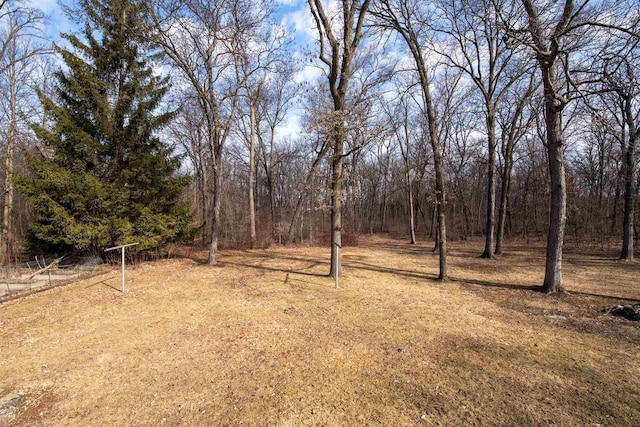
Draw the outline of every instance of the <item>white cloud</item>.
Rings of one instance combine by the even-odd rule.
[[[77,29],[77,25],[70,21],[64,12],[61,5],[68,3],[68,1],[52,0],[28,0],[24,3],[28,6],[41,11],[47,16],[44,26],[45,32],[50,39],[55,42],[59,41],[60,37],[60,33],[67,33],[75,31]]]
[[[58,4],[58,0],[30,0],[26,2],[30,7],[39,9],[44,12],[49,13],[59,10],[60,6]]]
[[[302,127],[300,123],[301,118],[300,114],[289,114],[281,125],[276,128],[275,137],[276,141],[282,141],[288,139],[295,140],[302,132]]]
[[[279,5],[292,6],[296,5],[299,1],[300,0],[275,0],[275,3]]]
[[[285,26],[293,31],[296,39],[299,43],[304,44],[310,41],[315,41],[317,37],[317,31],[308,7],[305,2],[299,9],[291,11],[292,12],[283,13],[281,20],[281,25]]]
[[[317,66],[312,64],[307,64],[295,73],[292,80],[296,83],[313,82],[320,78],[323,74],[323,70]]]

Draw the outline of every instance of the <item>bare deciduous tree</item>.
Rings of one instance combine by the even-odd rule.
[[[425,49],[428,44],[431,30],[430,21],[432,14],[428,4],[417,0],[381,0],[372,8],[372,12],[376,19],[376,25],[383,29],[396,32],[402,39],[411,53],[421,88],[423,105],[423,113],[428,125],[430,143],[431,143],[435,172],[437,217],[438,228],[439,268],[439,279],[443,280],[447,278],[447,264],[446,260],[447,246],[445,215],[445,182],[444,165],[442,157],[442,148],[438,132],[437,118],[430,87],[431,83],[432,63],[425,55]]]
[[[546,266],[543,288],[546,293],[562,292],[562,253],[567,213],[567,189],[566,185],[565,144],[562,127],[562,118],[565,108],[575,94],[574,88],[579,87],[580,83],[573,76],[574,71],[570,58],[575,57],[578,51],[597,37],[591,37],[595,28],[623,29],[616,25],[614,10],[610,5],[594,5],[590,9],[589,0],[578,1],[566,0],[562,2],[550,1],[521,0],[524,11],[524,21],[518,31],[510,31],[510,37],[526,45],[534,52],[542,82],[544,106],[545,134],[545,146],[547,151],[550,185],[549,224],[547,235]],[[619,19],[621,10],[617,10]]]
[[[634,239],[633,232],[637,159],[637,146],[640,139],[640,110],[637,106],[640,82],[637,75],[638,59],[633,50],[622,55],[614,55],[606,60],[604,66],[604,83],[606,88],[615,94],[615,105],[619,107],[621,132],[628,136],[620,139],[623,155],[624,197],[622,245],[620,258],[626,260],[632,260],[634,256]],[[632,44],[637,46],[637,42]]]
[[[292,79],[294,68],[291,63],[282,61],[279,65],[275,74],[263,85],[257,107],[257,136],[259,156],[259,162],[263,170],[267,189],[271,227],[271,237],[282,243],[282,233],[280,223],[282,219],[276,199],[276,181],[275,170],[284,159],[280,156],[276,139],[276,131],[283,126],[288,113],[291,109],[296,95],[295,87]]]
[[[342,229],[343,169],[344,148],[346,137],[345,123],[347,111],[347,93],[350,79],[353,72],[353,62],[362,37],[364,21],[370,4],[370,0],[343,0],[339,11],[326,10],[322,0],[308,0],[311,13],[318,31],[319,53],[319,60],[328,67],[327,75],[331,96],[333,100],[333,109],[330,139],[332,152],[331,207],[331,260],[330,275],[336,277],[339,273],[340,264],[339,255],[339,248],[342,243],[341,233]]]
[[[31,84],[37,58],[45,53],[45,48],[38,39],[41,37],[41,25],[45,16],[38,10],[21,5],[14,5],[9,3],[6,9],[2,11],[0,34],[0,82],[2,93],[0,100],[7,129],[3,132],[6,143],[6,149],[4,165],[4,190],[2,220],[0,235],[0,264],[6,263],[14,251],[15,231],[12,221],[14,202],[14,190],[13,179],[15,154],[18,143],[18,123],[24,107],[24,100],[29,99],[34,92]]]
[[[492,258],[495,226],[497,144],[496,127],[496,112],[509,88],[522,77],[529,65],[518,61],[519,51],[507,45],[506,31],[500,24],[499,13],[508,13],[507,9],[514,7],[511,0],[444,0],[441,4],[446,24],[441,29],[452,43],[451,49],[443,52],[451,65],[460,69],[469,77],[480,93],[485,117],[485,130],[487,137],[487,166],[485,246],[481,258]]]
[[[166,55],[194,89],[206,123],[205,132],[206,144],[212,168],[212,199],[210,204],[211,230],[208,264],[216,264],[220,226],[223,150],[235,120],[245,79],[241,69],[243,49],[255,39],[270,11],[266,3],[257,3],[247,0],[225,0],[213,2],[167,0],[160,2],[148,3],[148,12],[155,29],[153,41],[162,47]]]
[[[495,247],[494,253],[498,255],[502,254],[502,248],[507,220],[509,196],[511,189],[511,180],[514,158],[514,150],[518,142],[524,137],[532,122],[532,114],[526,114],[533,95],[538,88],[539,82],[531,72],[529,78],[512,87],[509,93],[510,103],[503,103],[497,114],[497,122],[501,132],[501,153],[502,157],[501,186]]]

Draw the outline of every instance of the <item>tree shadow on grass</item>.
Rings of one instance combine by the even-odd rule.
[[[460,277],[450,276],[448,280],[453,282],[460,283],[466,285],[470,285],[488,287],[505,289],[518,290],[528,291],[540,293],[544,293],[542,286],[534,285],[522,285],[506,283],[485,281],[472,279],[458,278]]]
[[[381,267],[369,264],[358,262],[359,266],[355,266],[351,263],[344,266],[350,268],[356,268],[383,273],[392,274],[413,278],[425,279],[434,282],[439,282],[443,283],[452,282],[459,283],[465,285],[481,286],[486,287],[522,291],[527,291],[537,293],[546,294],[542,285],[527,285],[487,281],[449,276],[446,281],[442,282],[434,275],[386,267]],[[640,302],[640,300],[628,297],[612,295],[591,293],[582,291],[572,290],[565,290],[565,294],[588,296],[620,301]]]
[[[91,284],[85,287],[85,289],[87,289],[100,285],[102,285],[120,292],[121,290],[122,289],[106,282],[109,280],[114,278],[116,277],[110,277],[112,278],[107,278]]]
[[[290,275],[301,276],[312,278],[326,278],[330,277],[329,274],[317,273],[304,270],[312,269],[320,265],[327,265],[323,262],[314,262],[310,260],[311,264],[300,269],[292,269],[273,267],[240,262],[226,261],[221,264],[254,269],[285,274],[284,283],[293,286],[297,286],[293,282],[299,282],[306,285],[317,286],[324,288],[333,287],[332,285],[305,280],[299,277],[290,277]],[[271,259],[276,259],[280,260],[284,258],[275,258],[271,257]],[[300,259],[294,258],[292,260],[301,261]]]
[[[526,291],[544,295],[543,287],[539,285],[527,285],[486,281],[450,276],[446,281],[441,282],[435,274],[424,273],[410,270],[383,266],[367,263],[360,260],[342,263],[345,270],[360,270],[395,275],[408,278],[425,280],[443,283],[452,282],[468,285],[520,291]],[[328,274],[305,271],[321,266],[328,266],[328,262],[313,258],[293,256],[289,254],[276,253],[272,252],[268,254],[251,253],[251,257],[262,259],[299,262],[310,264],[298,269],[292,268],[282,268],[266,266],[261,264],[257,265],[249,262],[240,262],[224,261],[219,265],[231,265],[259,269],[268,271],[316,277],[329,277]],[[567,294],[602,298],[610,300],[640,302],[640,300],[632,298],[613,295],[600,294],[571,290],[567,290]]]
[[[311,263],[309,265],[300,269],[290,269],[266,266],[249,263],[225,261],[222,264],[246,267],[270,271],[297,274],[320,277],[328,277],[328,274],[316,273],[305,271],[316,267],[320,265],[324,265],[328,266],[328,262],[302,257],[297,257],[289,255],[285,256],[269,256],[265,254],[252,254],[257,258],[261,258],[273,260],[282,260]],[[351,261],[349,262],[343,262],[342,267],[348,270],[361,270],[396,275],[409,278],[428,280],[434,282],[440,281],[436,275],[409,270],[390,267],[385,267],[360,261]],[[465,279],[450,276],[444,283],[448,282],[454,282],[502,288],[537,291],[541,291],[541,287],[498,283]]]
[[[587,292],[570,290],[566,290],[565,293],[572,295],[579,295],[593,297],[601,298],[619,301],[626,301],[636,303],[640,303],[640,299],[611,295],[591,293]]]
[[[245,267],[268,271],[274,272],[278,272],[302,275],[308,276],[321,277],[329,277],[329,274],[317,273],[306,271],[305,270],[311,269],[317,267],[315,266],[326,264],[322,262],[313,262],[310,260],[306,260],[313,263],[312,264],[301,269],[290,269],[266,266],[264,265],[259,265],[248,263],[226,261],[219,263],[223,266],[228,265],[240,267]],[[280,260],[285,259],[289,259],[299,261],[305,261],[297,258],[271,258]]]

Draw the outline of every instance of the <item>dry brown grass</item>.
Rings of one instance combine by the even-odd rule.
[[[26,392],[26,404],[14,414],[0,416],[0,425],[94,426],[115,425],[272,426],[431,425],[640,425],[640,326],[600,312],[622,301],[640,300],[640,263],[622,263],[591,255],[567,254],[565,266],[566,295],[548,296],[529,289],[543,280],[543,248],[539,245],[509,249],[508,255],[496,260],[479,260],[480,243],[453,244],[450,259],[451,282],[435,282],[437,259],[426,245],[410,246],[403,242],[376,237],[362,240],[360,248],[344,248],[344,276],[339,290],[333,289],[333,280],[327,277],[327,248],[280,248],[261,251],[223,252],[220,267],[209,267],[191,259],[169,260],[146,264],[129,273],[126,296],[120,296],[118,271],[0,305],[0,394]]]

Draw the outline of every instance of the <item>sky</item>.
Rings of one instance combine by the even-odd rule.
[[[278,8],[275,18],[277,22],[289,29],[295,40],[295,43],[298,47],[294,59],[305,65],[298,71],[294,77],[295,82],[313,81],[319,78],[323,72],[317,67],[311,64],[304,58],[305,52],[312,51],[315,47],[317,33],[314,27],[307,0],[275,0]],[[64,14],[62,5],[74,5],[74,0],[26,0],[30,5],[43,11],[48,17],[45,28],[46,35],[53,42],[60,41],[60,33],[68,33],[78,30],[77,25]]]
[[[306,0],[275,0],[278,10],[275,16],[276,21],[288,28],[294,36],[297,45],[303,48],[315,42],[316,33]],[[46,34],[53,41],[59,40],[61,33],[72,32],[78,28],[64,13],[62,5],[72,5],[76,2],[72,0],[24,0],[33,7],[42,10],[48,17],[46,25]]]
[[[61,32],[62,33],[73,31],[74,25],[66,16],[63,12],[58,0],[28,0],[27,2],[33,7],[39,9],[45,13],[48,17],[45,28],[47,36],[53,41],[59,40]]]
[[[316,44],[317,31],[313,23],[307,0],[275,0],[277,7],[277,11],[274,17],[279,24],[286,27],[294,37],[296,47],[293,59],[302,66],[293,77],[294,82],[298,83],[314,81],[322,77],[322,70],[305,56],[317,49]],[[29,6],[42,10],[47,16],[45,27],[46,37],[53,42],[59,42],[61,33],[70,33],[78,30],[77,24],[67,17],[63,9],[63,5],[74,5],[74,0],[24,0]],[[294,114],[289,117],[287,122],[279,131],[279,138],[293,137],[300,132],[300,119],[299,114]]]

